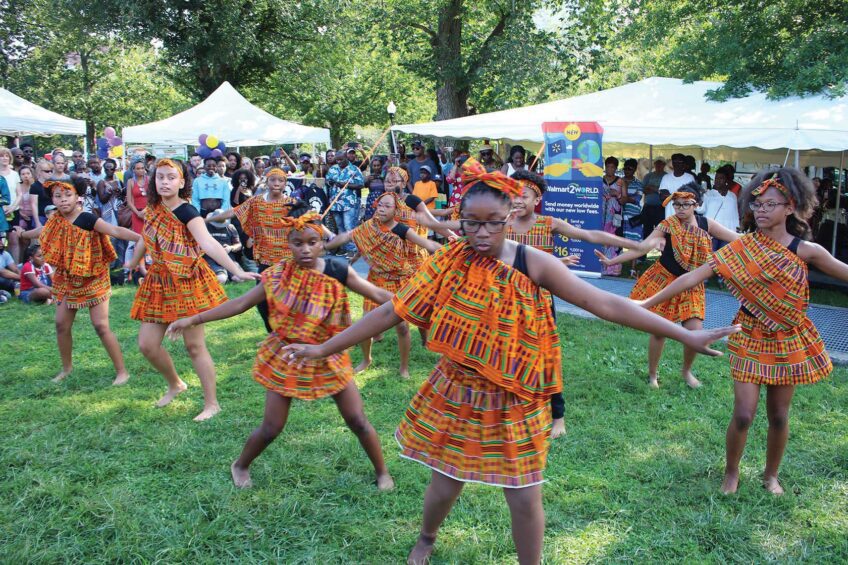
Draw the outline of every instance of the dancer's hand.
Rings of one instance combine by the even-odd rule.
[[[723,353],[712,349],[707,346],[712,343],[727,336],[737,333],[742,330],[740,324],[707,330],[691,330],[683,343],[699,353],[710,356],[722,356]]]
[[[196,325],[193,315],[191,317],[179,319],[171,323],[166,330],[166,336],[173,341],[178,339],[182,335],[184,330],[188,329]]]
[[[605,266],[610,266],[613,264],[611,259],[605,256],[600,250],[596,249],[595,248],[594,253],[601,263]]]
[[[560,258],[561,262],[566,266],[569,267],[573,266],[578,265],[580,260],[579,256],[574,255],[570,255],[565,257]]]
[[[285,362],[300,366],[307,360],[312,359],[318,359],[326,356],[321,351],[321,346],[317,345],[303,344],[289,344],[283,348],[283,358]]]
[[[232,273],[234,277],[238,277],[239,281],[256,280],[261,280],[261,274],[257,273],[246,272],[240,268],[237,272]]]

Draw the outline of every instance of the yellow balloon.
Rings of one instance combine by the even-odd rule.
[[[122,144],[121,145],[110,148],[110,152],[113,157],[119,157],[123,156],[124,149]]]
[[[213,135],[209,135],[206,139],[206,144],[210,149],[214,149],[218,147],[219,141],[217,137]]]
[[[549,165],[544,168],[544,175],[554,177],[559,177],[570,171],[571,168],[570,163],[556,163]]]

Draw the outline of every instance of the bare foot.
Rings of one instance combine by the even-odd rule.
[[[428,536],[424,534],[420,534],[416,543],[410,552],[407,559],[407,565],[428,565],[430,562],[430,558],[434,550],[435,536]]]
[[[52,380],[52,382],[57,383],[61,382],[70,375],[72,371],[72,367],[67,368],[63,368]]]
[[[775,495],[783,495],[785,492],[778,479],[776,476],[771,477],[763,477],[763,487],[769,492]]]
[[[360,373],[368,369],[371,363],[370,359],[367,360],[363,359],[363,360],[360,364],[355,367],[354,372],[356,374]]]
[[[180,384],[175,388],[169,388],[165,395],[158,400],[155,407],[163,407],[167,405],[188,388],[184,382],[180,381]]]
[[[392,477],[387,473],[376,476],[376,482],[378,490],[383,491],[388,491],[393,490],[395,485]]]
[[[739,480],[738,473],[733,473],[725,472],[725,474],[721,489],[722,494],[728,495],[731,494],[735,494],[737,490]]]
[[[203,411],[199,414],[192,420],[199,422],[207,420],[213,417],[218,414],[221,410],[219,404],[215,404],[210,406],[204,407]]]
[[[234,485],[238,488],[250,488],[253,486],[248,467],[243,469],[237,466],[235,461],[231,466],[231,474]]]
[[[408,368],[401,368],[399,372],[401,378],[406,380],[410,378],[410,374]]]
[[[658,389],[659,387],[658,378],[655,376],[650,376],[649,374],[649,379],[648,383],[651,388],[653,388]]]
[[[564,418],[555,418],[553,422],[551,433],[551,439],[555,439],[566,434],[566,428],[564,422]]]
[[[687,385],[691,388],[698,388],[701,386],[701,382],[696,378],[694,376],[691,372],[687,372],[683,377]]]
[[[114,386],[119,386],[127,383],[130,377],[129,373],[126,371],[118,374],[112,384]]]

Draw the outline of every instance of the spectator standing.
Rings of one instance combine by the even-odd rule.
[[[713,186],[713,182],[708,173],[710,172],[711,168],[710,163],[702,162],[700,169],[700,173],[696,177],[697,182],[701,185],[702,192],[706,193],[706,192],[711,190]]]
[[[642,219],[641,215],[642,209],[642,202],[644,194],[642,183],[634,176],[638,166],[638,162],[632,158],[625,161],[623,167],[623,176],[622,180],[623,188],[620,199],[620,203],[622,207],[622,221],[623,237],[635,243],[630,247],[637,247],[643,238]],[[630,276],[636,278],[636,259],[631,264]]]
[[[479,162],[483,165],[487,172],[492,172],[498,169],[498,164],[495,158],[493,147],[486,142],[479,150]]]
[[[35,176],[35,180],[29,190],[30,198],[33,202],[33,209],[37,211],[35,215],[36,223],[36,228],[45,224],[47,220],[45,208],[52,204],[52,200],[44,188],[44,183],[52,177],[53,169],[53,164],[45,159],[36,164],[34,172]]]
[[[35,165],[34,156],[34,150],[33,146],[29,143],[23,143],[20,147],[24,156],[23,164],[29,166]]]
[[[31,197],[30,192],[35,181],[34,174],[31,166],[23,165],[18,171],[21,181],[19,188],[21,195],[21,206],[19,212],[19,220],[17,224],[25,230],[34,229],[38,224],[37,211],[37,200]]]
[[[231,151],[226,154],[226,167],[224,171],[221,175],[222,177],[231,178],[235,172],[241,167],[241,163],[242,159],[240,154],[234,151]]]
[[[71,179],[70,175],[67,169],[67,161],[64,153],[60,150],[54,150],[52,155],[53,171],[49,180],[53,180],[65,182],[69,182]]]
[[[12,227],[20,224],[20,210],[23,194],[19,189],[21,181],[17,171],[13,167],[13,157],[11,152],[8,148],[0,147],[0,176],[4,180],[8,194],[4,198],[0,196],[4,203],[3,208],[6,218],[0,222],[6,226],[0,228],[0,232],[9,231]],[[20,256],[20,250],[19,237],[17,233],[9,233],[9,251],[16,261]]]
[[[526,150],[520,145],[516,145],[511,148],[509,161],[501,168],[501,172],[507,176],[511,177],[517,170],[526,170]]]
[[[213,157],[204,159],[204,174],[194,179],[191,192],[191,203],[199,212],[204,219],[209,213],[217,209],[228,210],[231,206],[231,199],[230,180],[221,174],[226,173],[227,161],[223,159],[217,160]]]
[[[666,161],[664,157],[657,157],[653,163],[654,169],[642,178],[643,187],[647,195],[650,189],[654,189],[650,192],[658,193],[662,178],[666,175],[665,166],[666,168]]]
[[[195,152],[190,156],[188,165],[188,169],[192,179],[196,178],[198,175],[202,174],[203,164],[203,160],[199,153]]]
[[[229,165],[229,161],[223,156],[216,159],[216,171],[219,177],[225,180],[227,185],[229,177],[227,174]]]
[[[686,171],[687,163],[686,158],[683,154],[677,153],[672,155],[671,159],[672,165],[672,173],[663,176],[659,187],[660,191],[667,190],[670,195],[677,191],[681,187],[687,184],[695,181],[694,176]],[[665,208],[665,218],[675,215],[674,208],[670,202]]]
[[[380,196],[385,192],[384,183],[384,179],[382,161],[378,158],[373,158],[371,162],[369,173],[365,180],[365,186],[369,190],[364,212],[363,217],[363,221],[371,219],[374,214],[376,203]]]
[[[12,155],[12,167],[15,171],[19,171],[21,167],[25,165],[24,159],[24,155],[21,149],[17,147],[11,147],[10,151]]]
[[[739,198],[742,187],[739,183],[735,181],[735,175],[736,171],[734,166],[731,164],[726,164],[722,166],[723,171],[724,169],[725,176],[730,185],[729,190],[735,195]]]
[[[119,205],[122,201],[123,185],[115,175],[117,163],[114,159],[108,158],[103,165],[103,179],[96,184],[97,204],[100,211],[100,217],[106,222],[114,226],[120,226],[118,214]],[[127,242],[112,236],[111,241],[118,257],[117,261],[122,264],[126,249]]]
[[[737,198],[735,194],[729,190],[730,184],[724,171],[720,169],[716,171],[713,188],[706,193],[702,207],[698,211],[710,220],[718,223],[733,232],[737,232],[740,222]],[[727,244],[725,241],[713,237],[713,250],[715,251]]]
[[[602,199],[603,203],[602,214],[602,231],[617,236],[622,227],[622,208],[620,199],[625,192],[623,181],[616,174],[619,163],[617,158],[610,156],[605,161],[605,173],[602,178],[603,186]],[[609,259],[614,259],[618,255],[620,247],[615,246],[603,246],[603,254]],[[603,275],[619,276],[621,272],[620,264],[604,266]]]
[[[437,185],[431,178],[431,171],[429,166],[422,166],[419,172],[420,180],[414,184],[412,194],[422,200],[430,211],[434,210],[436,205],[436,200],[439,196]]]
[[[147,202],[147,188],[149,184],[149,178],[146,172],[146,166],[143,158],[136,158],[132,163],[131,168],[132,174],[126,182],[126,189],[127,193],[126,202],[133,214],[131,230],[141,235],[145,217]],[[128,247],[132,247],[131,243]]]
[[[431,173],[437,168],[435,162],[427,155],[425,147],[421,140],[414,140],[412,144],[413,158],[408,161],[407,166],[407,170],[410,176],[409,183],[409,188],[413,188],[420,178],[420,171],[423,166],[429,166]]]
[[[336,164],[332,166],[328,172],[327,181],[330,185],[329,198],[333,200],[342,188],[346,186],[342,194],[330,208],[338,233],[351,231],[358,226],[360,206],[360,192],[364,185],[364,178],[361,171],[348,161],[346,152],[340,151],[335,154]],[[357,251],[352,242],[348,242],[341,249],[351,256]]]

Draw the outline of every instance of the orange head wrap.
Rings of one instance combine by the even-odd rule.
[[[53,191],[58,188],[63,188],[71,191],[76,192],[75,187],[70,182],[50,180],[44,183],[44,187],[48,194],[52,195]]]
[[[321,222],[321,216],[314,212],[308,212],[296,218],[290,217],[285,217],[280,220],[287,233],[294,231],[303,231],[306,229],[312,229],[317,232],[319,236],[323,235],[323,230]]]
[[[751,194],[755,197],[759,196],[767,191],[771,187],[776,188],[794,207],[795,201],[787,187],[781,183],[778,177],[776,176],[766,180],[759,186],[752,190]]]
[[[265,172],[266,179],[274,176],[278,176],[282,177],[284,181],[287,180],[287,175],[281,168],[275,167]]]
[[[178,163],[173,160],[167,158],[163,158],[158,160],[156,164],[156,168],[165,167],[172,167],[176,169],[180,177],[180,178],[184,178],[183,175],[183,170],[179,163]]]
[[[404,183],[408,183],[409,179],[409,175],[408,171],[400,167],[394,166],[387,169],[387,174],[393,172],[397,174],[403,178]]]
[[[481,163],[472,157],[466,160],[462,168],[463,192],[466,193],[471,186],[480,182],[511,197],[520,196],[523,190],[519,182],[514,179],[510,178],[498,171],[488,173]]]
[[[666,206],[673,201],[680,200],[693,200],[697,202],[697,198],[693,193],[687,192],[674,192],[668,197],[663,201],[663,206]]]

